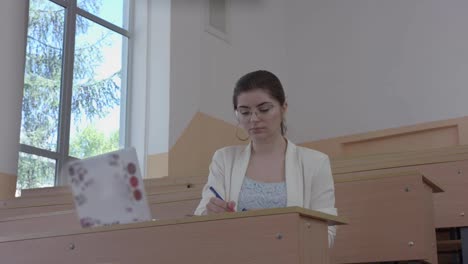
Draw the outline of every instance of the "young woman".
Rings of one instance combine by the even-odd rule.
[[[213,157],[207,182],[202,194],[202,199],[194,214],[198,215],[219,213],[266,208],[274,208],[290,206],[298,206],[327,213],[336,215],[333,179],[328,156],[320,152],[297,146],[285,138],[286,127],[284,119],[287,108],[284,91],[280,80],[270,72],[262,70],[249,73],[240,78],[235,87],[233,95],[233,106],[239,125],[249,134],[250,142],[247,146],[232,146],[223,148],[216,151]],[[329,246],[333,244],[336,230],[334,226],[329,226]],[[215,196],[216,191],[221,198]]]

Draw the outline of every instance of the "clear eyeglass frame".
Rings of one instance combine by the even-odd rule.
[[[241,122],[246,122],[250,121],[254,113],[258,119],[262,119],[269,115],[274,107],[274,105],[272,104],[267,104],[269,105],[264,105],[257,107],[252,111],[251,109],[246,110],[248,109],[242,110],[236,109],[235,112],[237,119]]]

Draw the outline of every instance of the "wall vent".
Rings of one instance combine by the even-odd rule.
[[[229,8],[229,0],[206,0],[207,4],[206,13],[206,26],[205,24],[206,31],[223,40],[228,41],[229,27],[228,18],[229,18],[228,14]]]

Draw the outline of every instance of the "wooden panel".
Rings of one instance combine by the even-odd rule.
[[[3,173],[0,173],[0,200],[6,199],[10,199],[15,197],[16,187],[16,182],[17,178],[15,175],[11,175]]]
[[[147,160],[147,162],[146,179],[151,178],[160,178],[168,176],[168,169],[169,157],[168,153],[161,153],[157,154],[152,154],[148,155]]]
[[[16,208],[32,207],[36,207],[58,205],[73,205],[74,203],[73,199],[71,195],[67,194],[68,195],[54,196],[48,196],[16,198],[14,199],[2,201],[0,204],[0,210]],[[173,187],[168,190],[164,190],[153,192],[147,194],[148,199],[156,201],[171,201],[174,199],[185,199],[190,198],[197,197],[201,196],[203,186],[198,186],[188,189],[182,186],[178,187]]]
[[[336,181],[335,185],[336,205],[339,215],[348,219],[349,225],[339,227],[333,251],[333,263],[360,263],[388,261],[421,260],[436,264],[435,255],[435,231],[432,218],[428,218],[428,214],[433,214],[432,207],[432,189],[425,184],[421,175],[409,175],[405,177],[379,177],[375,179]]]
[[[14,217],[24,215],[47,213],[61,211],[72,210],[73,206],[71,204],[68,204],[64,205],[51,205],[47,206],[31,207],[15,208],[4,210],[0,210],[0,219],[11,217]]]
[[[434,194],[435,218],[435,225],[437,228],[454,227],[459,227],[468,226],[468,197],[467,193],[468,183],[468,160],[465,161],[435,164],[420,166],[416,167],[428,178],[440,185],[446,192]]]
[[[14,202],[10,201],[7,205],[0,209],[0,218],[16,217],[16,216],[36,214],[70,210],[74,210],[74,205],[70,196],[61,196],[59,197],[39,197],[29,198],[25,201],[19,199]],[[161,203],[201,199],[201,189],[190,189],[190,190],[179,192],[162,193],[146,196],[150,205],[154,203]]]
[[[376,153],[391,152],[416,150],[438,148],[455,146],[459,145],[458,129],[457,126],[448,126],[450,127],[445,127],[408,133],[404,133],[390,136],[373,138],[365,140],[346,143],[342,143],[343,153],[345,156],[369,154],[370,153]]]
[[[468,144],[468,117],[461,117],[452,119],[423,123],[413,125],[368,132],[358,134],[320,140],[305,142],[300,145],[321,151],[327,154],[331,157],[337,157],[355,155],[385,153],[398,151],[417,150],[421,150],[458,145]]]
[[[207,174],[202,176],[176,177],[167,177],[155,179],[145,179],[145,186],[165,186],[177,184],[191,184],[202,183],[206,183],[207,178]]]
[[[45,263],[218,263],[221,259],[223,263],[298,263],[305,264],[298,249],[303,248],[304,239],[299,234],[300,229],[298,225],[301,218],[312,220],[309,216],[321,219],[324,214],[308,211],[305,215],[298,212],[306,210],[296,208],[286,208],[274,210],[264,210],[190,218],[186,220],[170,221],[159,221],[91,229],[51,233],[40,235],[29,235],[10,237],[0,237],[0,254],[5,263],[34,263],[39,259]],[[322,248],[328,243],[326,239],[321,241],[310,243],[311,250],[317,253],[310,263],[323,263],[316,260],[323,260],[325,252],[315,249],[315,246]],[[321,233],[326,232],[326,225],[323,221]],[[54,254],[44,254],[47,252],[54,252]]]
[[[169,177],[184,177],[187,175],[208,175],[208,170],[211,159],[215,151],[220,148],[229,145],[247,144],[237,139],[235,135],[236,131],[235,126],[222,120],[214,118],[199,111],[194,117],[188,126],[176,142],[169,152]]]
[[[185,200],[168,202],[154,203],[150,204],[150,208],[152,212],[152,218],[160,220],[167,220],[184,218],[193,216],[193,214],[200,201],[200,197],[196,199],[189,199]]]
[[[424,165],[436,163],[450,162],[455,161],[468,160],[468,145],[462,145],[464,146],[417,151],[399,152],[384,154],[367,155],[344,158],[335,158],[331,160],[332,171],[334,175],[355,172],[384,169],[418,165]]]
[[[62,211],[25,215],[0,219],[0,236],[8,236],[22,234],[72,230],[80,228],[78,217],[74,210],[68,210],[66,211]],[[170,220],[183,218],[193,216],[193,212],[201,199],[191,199],[193,200],[188,200],[169,202],[156,202],[149,204],[153,219],[162,220]]]
[[[0,219],[0,236],[10,236],[22,234],[51,232],[54,231],[63,231],[81,228],[78,218],[75,211],[69,210],[67,211],[62,211],[38,214],[29,215],[21,217],[15,217],[3,219]]]
[[[437,193],[445,191],[435,183],[422,175],[419,171],[414,168],[410,170],[406,167],[405,170],[401,170],[394,171],[392,170],[383,172],[379,170],[380,171],[370,171],[354,173],[346,174],[340,174],[335,176],[334,179],[335,184],[340,183],[350,182],[357,181],[357,182],[364,181],[374,181],[387,178],[404,177],[413,176],[422,177],[422,181],[430,188],[432,193]]]
[[[144,183],[147,194],[151,194],[164,191],[169,191],[174,190],[174,186],[177,190],[184,189],[196,188],[205,184],[207,180],[207,176],[199,177],[195,177],[174,177],[152,178],[144,179]],[[55,186],[57,187],[35,188],[22,190],[21,194],[21,198],[37,197],[44,196],[53,196],[70,195],[71,191],[69,186]]]
[[[72,204],[73,200],[70,192],[65,194],[52,196],[48,195],[44,196],[29,196],[16,198],[8,200],[0,201],[0,210],[3,209],[24,207],[43,206],[53,205]],[[147,196],[153,199],[173,199],[171,198],[165,198],[168,197],[178,197],[180,192],[181,197],[187,194],[182,193],[201,195],[204,184],[174,184],[176,185],[160,186],[155,186],[145,187]]]
[[[423,178],[423,186],[425,190],[422,193],[422,200],[427,202],[422,202],[422,217],[423,221],[420,223],[424,237],[423,242],[425,243],[423,247],[425,251],[423,254],[427,257],[426,261],[430,263],[438,263],[437,248],[436,230],[434,218],[435,211],[434,204],[434,194],[438,194],[433,192],[433,187],[427,184]],[[442,193],[444,192],[437,192]]]
[[[180,184],[169,186],[158,186],[152,187],[150,186],[146,188],[147,192],[146,190],[147,195],[154,195],[168,193],[180,192],[189,191],[197,191],[201,193],[205,183],[201,184],[196,183],[198,184],[188,184],[190,185],[184,184]]]
[[[466,117],[462,119],[464,120],[460,122],[458,124],[459,144],[462,145],[468,145],[468,117]]]
[[[65,205],[73,203],[73,199],[71,195],[67,194],[68,195],[54,196],[35,197],[31,198],[18,198],[7,200],[1,201],[0,206],[0,210],[15,208],[28,207],[34,207],[52,205]]]
[[[69,186],[57,186],[53,187],[35,188],[21,190],[21,196],[22,198],[27,197],[50,196],[61,195],[67,194],[71,194],[71,190]]]
[[[330,255],[328,243],[320,243],[323,241],[328,241],[328,233],[327,229],[324,229],[321,222],[315,221],[311,221],[311,219],[301,218],[299,222],[299,235],[302,242],[300,245],[299,252],[301,255],[301,263],[330,263]]]
[[[348,179],[352,179],[357,177],[370,176],[378,174],[388,174],[392,173],[397,174],[410,170],[417,170],[427,178],[441,188],[445,192],[436,193],[433,195],[434,203],[434,224],[436,228],[457,227],[468,226],[468,201],[466,193],[468,186],[468,157],[464,158],[466,154],[454,154],[447,151],[434,155],[429,154],[425,157],[419,156],[419,154],[412,157],[406,153],[401,153],[397,160],[391,161],[382,155],[378,155],[378,157],[369,157],[369,159],[374,159],[373,163],[361,158],[349,161],[350,166],[334,169],[334,174],[335,180]],[[437,160],[437,156],[442,160],[454,160],[466,158],[464,160],[450,162],[430,163],[431,160]],[[352,171],[348,173],[336,173],[335,171],[341,172]],[[423,164],[421,165],[412,165],[410,164]],[[380,156],[382,160],[378,160]],[[460,146],[455,149],[460,149]]]
[[[1,243],[0,250],[3,261],[10,263],[34,263],[38,259],[45,263],[180,263],[215,263],[222,259],[224,263],[298,263],[297,238],[296,225],[290,225],[286,215],[276,217],[269,217],[267,222],[264,218],[230,220],[203,222],[192,224],[170,225],[160,227],[123,230],[118,230],[110,232],[98,232],[90,234],[83,234]],[[285,237],[281,240],[275,239],[275,233],[282,231]],[[69,250],[72,243],[74,250]],[[44,254],[47,252],[54,252],[54,254]]]

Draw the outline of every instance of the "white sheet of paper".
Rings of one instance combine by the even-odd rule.
[[[151,215],[146,196],[140,169],[138,163],[136,152],[134,148],[129,148],[81,160],[78,160],[67,163],[62,171],[68,179],[73,193],[77,213],[80,218],[80,222],[83,227],[90,227],[115,224],[120,224],[151,220]]]

